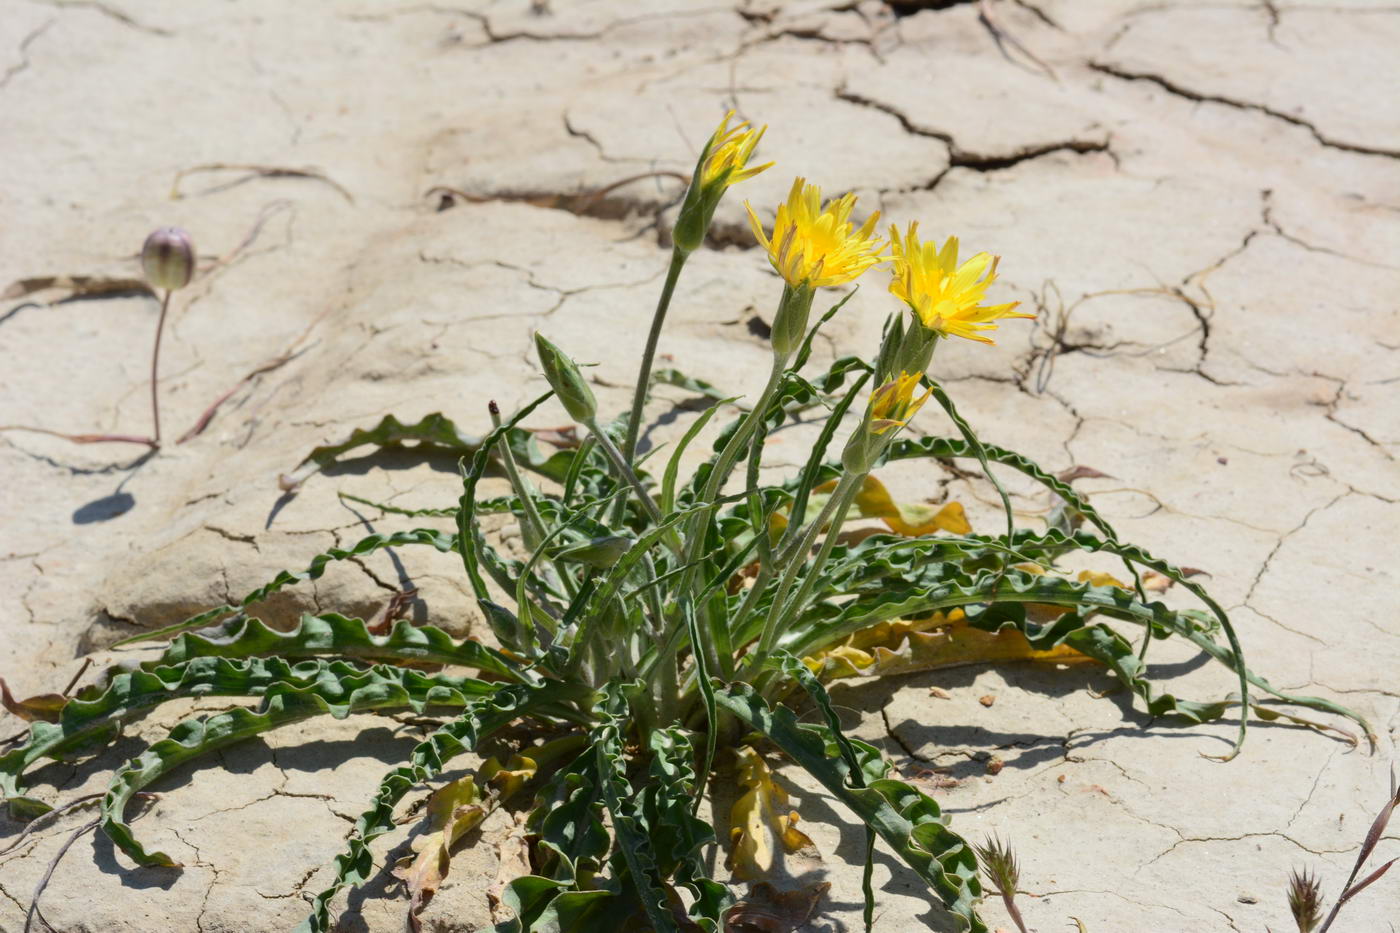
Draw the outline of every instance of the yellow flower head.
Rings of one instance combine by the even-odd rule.
[[[896,427],[903,427],[930,397],[932,390],[927,391],[917,399],[912,396],[920,381],[920,375],[901,371],[900,375],[876,389],[870,398],[870,430],[877,435]]]
[[[995,279],[999,258],[981,251],[959,266],[957,237],[949,237],[940,251],[933,243],[921,244],[917,234],[918,224],[913,221],[902,239],[896,227],[891,227],[894,266],[890,291],[912,308],[925,328],[947,335],[953,335],[989,344],[995,342],[978,332],[997,329],[993,321],[1004,318],[1034,318],[1033,314],[1014,312],[1019,302],[991,306],[982,304],[987,289]]]
[[[870,267],[882,261],[883,241],[873,234],[879,215],[878,210],[857,230],[849,220],[856,199],[854,194],[847,194],[822,208],[820,187],[806,184],[800,176],[795,180],[786,202],[778,206],[772,238],[767,237],[751,205],[745,204],[755,237],[768,252],[773,266],[792,287],[819,287],[839,285],[853,280]]]
[[[754,131],[748,122],[741,122],[731,128],[727,125],[735,115],[732,110],[727,113],[710,139],[707,148],[707,154],[700,173],[700,183],[703,188],[721,181],[726,187],[755,176],[773,165],[773,161],[750,169],[747,163],[766,130],[766,126]]]

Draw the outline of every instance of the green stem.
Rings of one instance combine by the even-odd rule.
[[[544,523],[539,513],[532,494],[519,470],[509,444],[507,437],[499,448],[503,466],[512,487],[521,501],[525,528],[524,542],[526,549],[532,552],[544,541],[546,534]],[[488,406],[493,427],[499,431],[502,425],[499,407],[495,401],[491,401]]]
[[[708,477],[699,501],[709,503],[709,507],[697,513],[689,524],[687,539],[689,546],[686,563],[694,564],[703,552],[709,524],[717,507],[714,502],[737,459],[740,452],[744,450],[755,428],[763,423],[767,409],[782,380],[787,360],[786,355],[775,354],[770,377],[754,407],[746,414],[718,457]],[[687,589],[692,581],[693,573],[686,581],[683,591]]]
[[[622,450],[625,461],[630,463],[635,455],[646,400],[649,393],[651,374],[659,338],[664,324],[675,287],[688,254],[676,247],[673,253],[663,288],[654,313],[637,380],[624,443]]]
[[[820,569],[829,555],[846,515],[865,474],[846,473],[816,519],[802,537],[798,546],[786,563],[778,591],[770,608],[757,649],[749,663],[750,670],[755,674],[759,673],[774,645],[783,620],[791,614],[788,607],[799,607],[814,585]],[[797,594],[790,601],[786,597],[805,562],[803,559],[828,521],[832,523],[818,555]]]
[[[621,452],[597,423],[596,419],[590,419],[585,424],[620,478],[632,487],[639,501],[654,523],[658,525],[663,524],[664,518],[658,506]],[[674,546],[679,551],[679,546]]]
[[[772,567],[760,566],[759,572],[731,621],[731,631],[736,634],[742,633],[745,629],[747,620],[770,581],[773,575]]]
[[[151,364],[151,395],[153,422],[153,436],[150,443],[152,447],[159,448],[161,435],[158,393],[158,365],[163,329],[172,293],[171,289],[166,289],[162,300],[154,342]]]

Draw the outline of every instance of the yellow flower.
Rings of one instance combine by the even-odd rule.
[[[778,207],[772,237],[767,237],[751,205],[745,204],[756,240],[767,250],[773,266],[791,286],[813,288],[838,285],[851,281],[872,266],[882,261],[883,241],[872,235],[879,216],[878,210],[857,230],[849,220],[856,199],[854,194],[848,194],[822,207],[820,187],[806,184],[800,176],[795,180],[786,202]]]
[[[706,187],[721,181],[726,187],[755,176],[773,165],[773,161],[750,169],[747,163],[766,130],[766,125],[754,132],[747,121],[741,122],[732,128],[727,125],[735,115],[732,110],[727,113],[710,139],[707,149],[707,154],[700,173],[700,185]]]
[[[1034,318],[1033,314],[1014,312],[1019,302],[997,305],[981,305],[987,289],[995,279],[999,258],[981,251],[959,266],[957,237],[949,237],[940,251],[933,243],[921,244],[917,235],[918,223],[912,222],[902,240],[896,227],[891,228],[894,265],[890,291],[911,306],[926,329],[990,344],[994,342],[978,332],[997,329],[993,321],[1004,318]]]
[[[900,375],[876,389],[870,399],[871,432],[878,435],[896,427],[903,427],[924,404],[931,395],[931,388],[916,400],[913,394],[920,381],[920,374],[912,374],[902,371]]]

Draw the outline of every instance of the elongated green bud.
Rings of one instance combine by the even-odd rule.
[[[480,600],[479,605],[498,641],[507,649],[517,652],[522,650],[524,632],[520,623],[516,616],[503,606],[488,600]]]
[[[190,235],[182,229],[175,227],[163,227],[151,233],[144,243],[141,255],[143,270],[147,279],[153,287],[159,290],[175,291],[188,284],[193,275],[195,263],[195,250]]]
[[[613,566],[635,542],[633,538],[623,535],[608,535],[595,537],[586,542],[565,548],[554,555],[557,560],[584,564],[599,569],[606,569]]]
[[[842,454],[842,465],[849,473],[862,475],[871,472],[885,446],[885,439],[871,430],[868,418],[856,430],[848,440]]]
[[[805,335],[814,293],[809,285],[804,284],[799,286],[786,285],[772,327],[771,342],[774,350],[779,356],[788,357],[800,347]]]
[[[582,376],[576,363],[537,331],[535,338],[537,351],[545,377],[571,417],[576,421],[587,423],[595,418],[597,410],[595,397]]]

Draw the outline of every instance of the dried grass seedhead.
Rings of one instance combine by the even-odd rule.
[[[1312,933],[1321,920],[1321,912],[1322,896],[1320,883],[1316,876],[1306,869],[1300,871],[1295,869],[1291,875],[1288,890],[1288,901],[1290,910],[1300,933]]]

